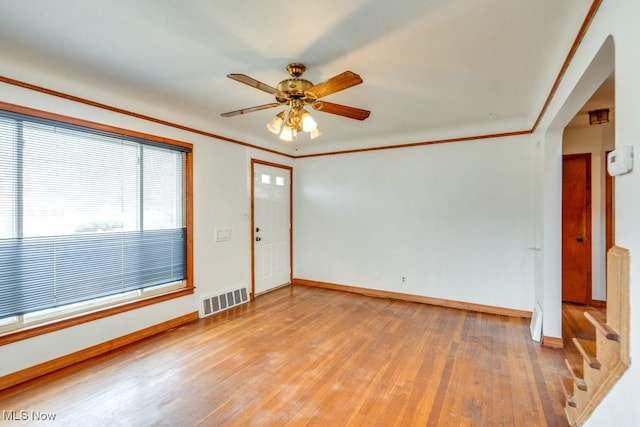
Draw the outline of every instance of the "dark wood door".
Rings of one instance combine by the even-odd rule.
[[[591,303],[591,287],[592,283],[591,270],[592,249],[591,240],[591,155],[587,154],[563,155],[562,249],[562,286],[563,301],[576,303],[587,304]]]
[[[605,161],[604,167],[605,173],[605,202],[606,210],[605,208],[606,246],[606,252],[614,245],[615,238],[614,205],[614,178],[606,170],[607,166]],[[607,151],[608,156],[609,151]]]

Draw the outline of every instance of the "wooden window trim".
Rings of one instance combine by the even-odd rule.
[[[187,232],[186,277],[186,284],[184,288],[174,290],[161,294],[113,305],[92,311],[70,315],[66,317],[0,334],[0,346],[60,330],[147,306],[192,294],[194,294],[193,273],[193,151],[186,153],[186,168],[185,175],[186,183],[185,206],[185,224]],[[114,133],[192,149],[193,145],[189,143],[98,123],[12,104],[0,101],[0,109],[11,112],[24,114],[37,117]]]

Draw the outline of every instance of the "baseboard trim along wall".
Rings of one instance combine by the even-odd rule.
[[[335,284],[304,279],[294,278],[292,284],[295,286],[303,286],[316,287],[355,293],[367,296],[382,298],[393,299],[459,309],[485,313],[503,315],[511,317],[532,318],[532,312],[507,308],[477,304],[444,299],[388,291],[365,288],[346,285]]]
[[[197,311],[149,327],[123,336],[49,361],[0,377],[0,390],[2,390],[55,371],[89,359],[151,336],[199,319],[199,315]]]
[[[562,338],[555,337],[543,336],[542,340],[542,344],[544,347],[561,349],[564,348],[563,342]]]

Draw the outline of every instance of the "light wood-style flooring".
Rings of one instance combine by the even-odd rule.
[[[563,343],[566,358],[575,371],[582,375],[583,357],[575,346],[572,340],[574,337],[582,340],[592,341],[596,341],[596,331],[594,327],[583,314],[587,311],[600,318],[606,318],[606,308],[598,308],[590,306],[565,302],[562,306],[562,315],[563,323],[562,327]],[[569,370],[564,371],[565,376],[569,377]]]
[[[286,287],[261,296],[249,304],[179,327],[110,353],[0,392],[0,411],[35,411],[56,413],[56,425],[65,426],[252,426],[566,426],[559,378],[565,373],[564,350],[544,348],[530,339],[529,320],[371,297],[330,290],[304,287]]]

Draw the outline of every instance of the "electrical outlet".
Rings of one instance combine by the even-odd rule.
[[[407,284],[407,276],[402,276],[401,279],[401,283],[403,284]]]

